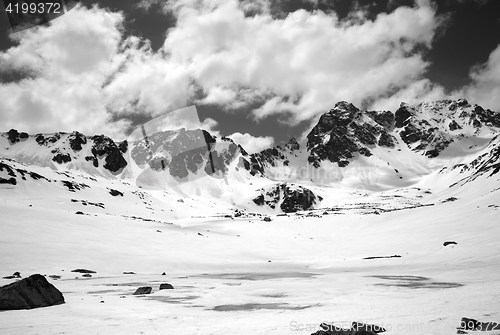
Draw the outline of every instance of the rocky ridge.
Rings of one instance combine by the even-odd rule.
[[[135,139],[116,142],[104,135],[86,136],[78,132],[30,135],[13,129],[0,135],[0,156],[33,165],[47,166],[57,170],[82,170],[90,174],[126,180],[140,176],[154,185],[166,176],[171,179],[164,187],[177,183],[189,182],[208,176],[218,181],[232,174],[234,180],[249,181],[253,178],[276,180],[272,190],[254,189],[261,194],[253,198],[253,203],[271,208],[278,206],[285,212],[309,208],[321,200],[308,188],[290,190],[288,185],[299,182],[318,184],[321,180],[312,175],[315,169],[324,173],[337,172],[329,184],[349,181],[348,186],[382,184],[386,189],[411,185],[417,178],[439,170],[441,174],[458,171],[461,175],[455,181],[469,182],[482,175],[490,176],[498,172],[500,151],[500,114],[461,99],[426,102],[413,105],[402,103],[396,111],[364,111],[345,101],[339,102],[329,111],[322,115],[306,137],[299,141],[293,138],[286,144],[267,149],[251,155],[229,138],[214,136],[204,130],[190,130],[182,129],[153,132]],[[15,171],[4,165],[0,166],[0,183],[15,186],[20,174],[24,180],[27,171]],[[213,187],[201,183],[198,187]],[[27,173],[33,178],[41,177]]]

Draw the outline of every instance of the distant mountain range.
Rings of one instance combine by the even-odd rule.
[[[447,180],[448,186],[471,182],[480,176],[491,177],[500,171],[500,114],[462,99],[419,103],[414,105],[402,103],[397,111],[362,111],[349,102],[339,102],[329,111],[321,116],[306,138],[300,140],[292,139],[285,145],[273,147],[254,154],[249,154],[229,138],[218,138],[203,130],[170,129],[119,142],[115,141],[104,135],[85,136],[79,132],[31,135],[13,129],[0,135],[0,157],[6,158],[0,167],[0,183],[12,185],[13,178],[20,182],[6,166],[13,160],[29,166],[47,167],[53,170],[83,173],[90,177],[126,181],[145,189],[173,190],[184,195],[205,195],[220,198],[242,187],[254,183],[271,182],[266,188],[250,187],[254,204],[289,211],[311,208],[318,205],[324,197],[315,195],[310,188],[325,190],[332,187],[380,191],[415,186],[431,178]]]

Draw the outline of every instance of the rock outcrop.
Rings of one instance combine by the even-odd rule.
[[[7,285],[0,288],[0,310],[11,310],[28,309],[51,306],[65,303],[62,293],[60,291],[47,281],[45,277],[39,274],[35,274],[29,277]]]
[[[316,195],[309,189],[302,186],[292,184],[282,183],[274,186],[268,189],[261,189],[259,195],[252,200],[257,206],[267,206],[274,210],[278,204],[281,210],[286,213],[291,213],[299,211],[311,209],[316,204],[322,201],[322,197]]]
[[[369,148],[377,145],[382,146],[393,147],[397,140],[389,133],[392,129],[392,120],[395,118],[391,112],[363,112],[350,103],[342,101],[337,103],[333,109],[321,116],[318,123],[307,136],[307,148],[309,152],[308,162],[318,169],[320,162],[326,160],[335,163],[340,167],[344,167],[349,165],[349,161],[355,157],[356,153],[370,158],[372,154]]]

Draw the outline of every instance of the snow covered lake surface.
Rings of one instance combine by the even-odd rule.
[[[388,334],[455,334],[463,316],[485,321],[500,321],[500,225],[497,192],[489,192],[486,184],[480,195],[467,191],[453,194],[460,200],[442,202],[451,194],[423,193],[424,189],[394,193],[353,194],[337,207],[299,215],[272,216],[272,222],[265,222],[258,215],[229,218],[206,211],[192,212],[170,224],[162,221],[145,221],[114,214],[113,204],[108,199],[105,210],[95,206],[85,206],[85,215],[74,215],[81,204],[63,205],[67,200],[60,197],[61,207],[55,206],[59,192],[42,197],[26,197],[29,192],[3,189],[0,201],[0,268],[4,277],[18,271],[25,277],[34,273],[44,274],[64,295],[66,304],[40,309],[0,312],[0,334],[311,334],[319,329],[319,324],[326,321],[348,326],[353,320],[383,325]],[[90,279],[70,271],[78,267],[96,271]],[[153,294],[134,296],[135,289],[151,285]],[[158,290],[160,283],[172,283],[174,290]],[[409,200],[417,199],[428,206],[414,207]],[[402,257],[366,259],[394,255]],[[445,240],[458,243],[443,246]],[[1,279],[1,286],[13,280]],[[179,205],[188,206],[192,198]]]

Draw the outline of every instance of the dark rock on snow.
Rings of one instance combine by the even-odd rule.
[[[84,145],[87,143],[87,139],[84,135],[77,131],[75,131],[69,135],[68,138],[70,145],[71,149],[76,152],[82,150],[82,145]]]
[[[90,186],[84,183],[79,183],[71,181],[61,180],[62,184],[68,188],[68,191],[73,192],[74,192],[77,190],[82,190],[86,188],[90,188]]]
[[[85,269],[74,269],[76,270],[72,270],[71,272],[84,273],[96,273],[96,271],[89,270]]]
[[[346,329],[346,328],[339,327],[332,324],[325,323],[321,323],[320,328],[323,329],[318,331],[311,335],[376,335],[386,331],[385,329],[379,326],[357,322],[353,322],[351,328]]]
[[[39,274],[36,274],[29,277],[2,287],[0,289],[0,310],[11,310],[28,309],[51,306],[61,304],[65,302],[62,294],[60,291],[47,281],[45,277]]]
[[[17,180],[13,177],[12,177],[8,179],[7,179],[0,177],[0,184],[8,184],[15,185],[17,184]]]
[[[174,289],[174,288],[171,284],[167,283],[162,283],[164,284],[160,284],[159,290],[168,289]]]
[[[105,161],[104,168],[112,172],[118,172],[127,166],[127,163],[123,155],[124,146],[122,142],[119,148],[113,140],[108,137],[104,135],[96,135],[89,138],[93,141],[93,145],[91,151],[93,158],[90,156],[86,157],[86,160],[93,160],[94,166],[98,165],[97,159],[101,157],[106,156]]]
[[[52,161],[56,162],[59,164],[61,164],[71,162],[71,156],[67,153],[62,153],[58,152],[53,156]]]
[[[113,196],[122,196],[123,198],[123,193],[117,190],[113,189],[109,189],[109,193]]]
[[[390,256],[373,256],[362,258],[365,259],[373,259],[390,258],[401,258],[401,255],[394,255]]]
[[[322,197],[316,195],[310,190],[301,186],[291,186],[286,183],[281,183],[268,190],[260,189],[261,194],[252,200],[256,205],[260,206],[267,205],[273,210],[281,200],[280,209],[286,213],[291,213],[312,208],[318,201],[322,201]]]
[[[474,319],[463,317],[461,320],[460,327],[457,328],[460,330],[481,331],[485,331],[500,330],[500,323],[498,322],[491,322],[493,321],[486,322],[482,322],[475,319]]]
[[[134,293],[133,295],[137,295],[150,294],[152,290],[152,288],[150,287],[139,287]]]
[[[6,276],[2,278],[4,279],[10,279],[21,278],[21,276],[19,272],[15,272],[13,275],[9,276]]]
[[[14,144],[20,141],[20,140],[24,140],[28,138],[29,136],[27,133],[23,132],[19,133],[17,130],[13,129],[12,129],[8,131],[7,134],[10,144]]]

